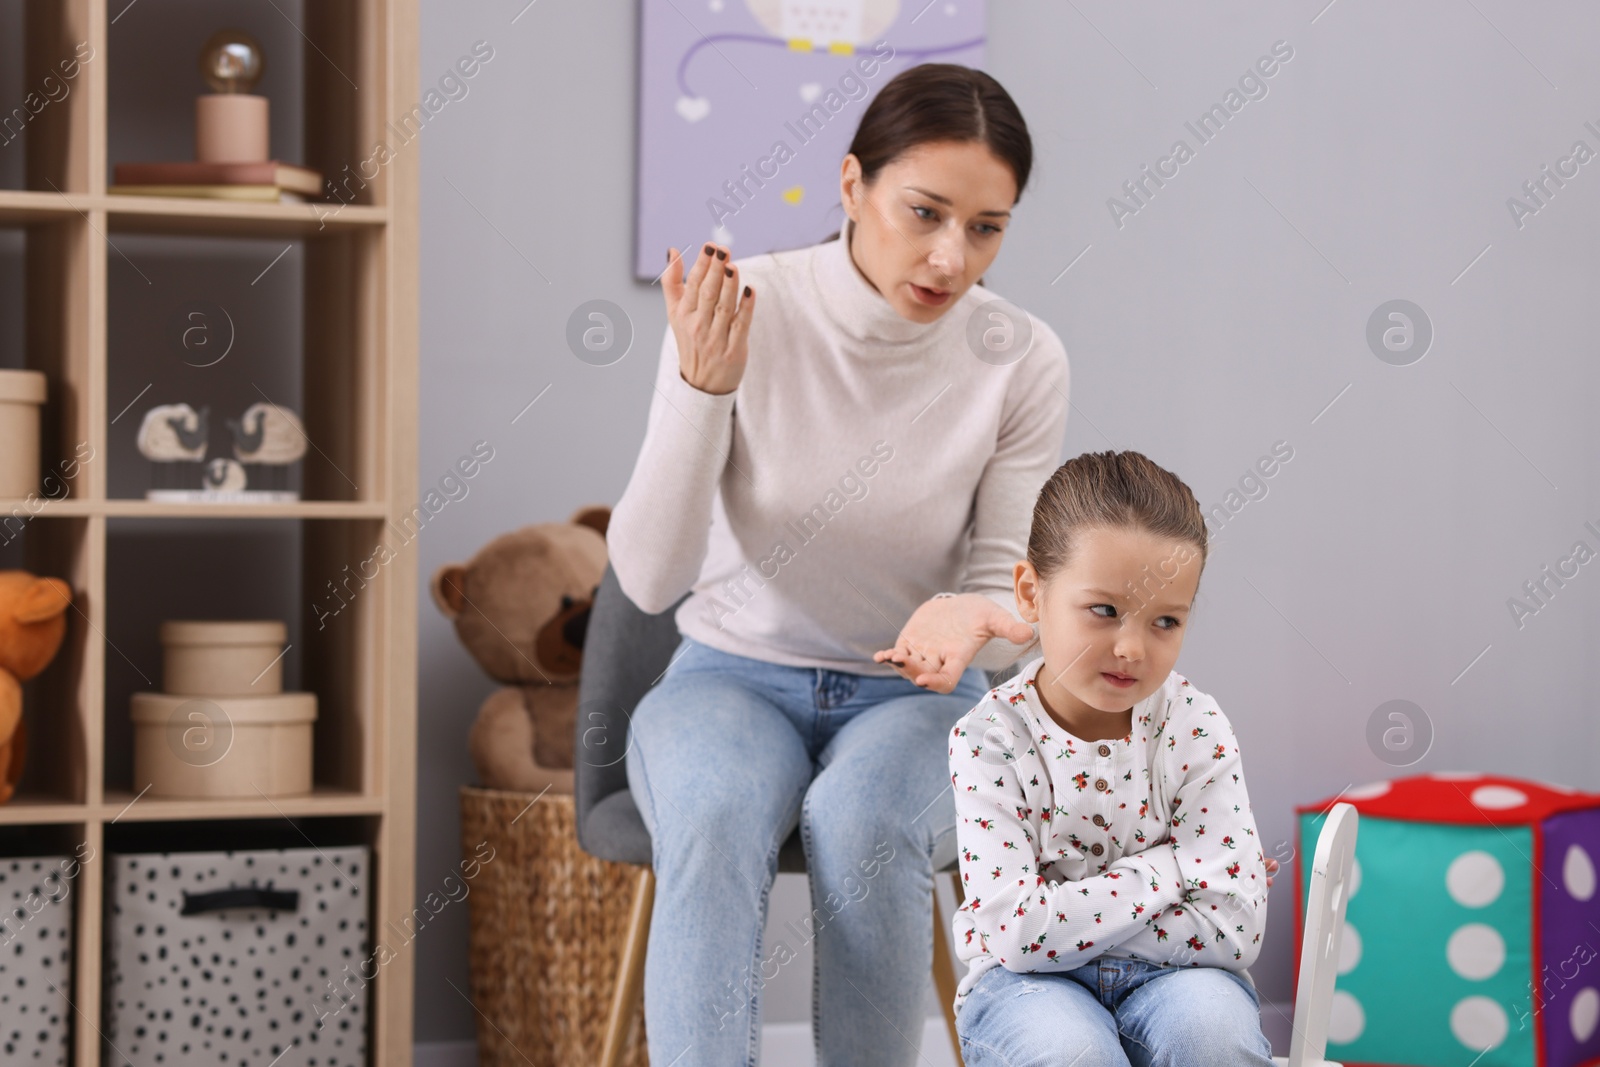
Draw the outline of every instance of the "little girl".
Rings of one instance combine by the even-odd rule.
[[[964,900],[953,921],[958,956],[970,965],[954,1000],[963,1059],[969,1065],[1271,1066],[1271,1049],[1261,1030],[1259,998],[1246,968],[1256,959],[1266,922],[1268,873],[1248,800],[1238,741],[1216,701],[1174,671],[1207,552],[1207,532],[1197,499],[1182,481],[1138,452],[1083,454],[1057,469],[1038,494],[1025,559],[1014,568],[1015,597],[1022,619],[1039,624],[1042,653],[963,716],[951,733],[950,757]]]

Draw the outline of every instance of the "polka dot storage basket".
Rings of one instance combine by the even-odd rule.
[[[107,901],[106,1038],[119,1054],[118,1067],[216,1067],[220,1065],[316,1064],[320,1067],[366,1067],[367,987],[386,958],[370,950],[367,933],[369,848],[357,845],[245,851],[110,854]]]
[[[26,858],[0,858],[0,1065],[25,1064],[35,1067],[65,1067],[68,1061],[68,1037],[71,1012],[72,906],[69,895],[81,865],[70,855]]]
[[[1488,774],[1451,772],[1421,775],[1351,788],[1325,800],[1297,807],[1297,931],[1301,931],[1309,888],[1306,864],[1327,813],[1337,801],[1351,802],[1361,819],[1329,1025],[1327,1057],[1347,1066],[1591,1067],[1600,1063],[1600,899],[1596,895],[1596,864],[1600,859],[1600,794]]]

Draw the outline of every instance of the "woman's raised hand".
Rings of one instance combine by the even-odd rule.
[[[966,593],[955,596],[932,598],[920,605],[898,635],[894,648],[874,652],[874,662],[890,662],[899,674],[918,685],[942,693],[951,692],[974,657],[991,638],[1000,637],[1017,644],[1027,644],[1035,634],[1030,625],[1017,619],[992,599],[977,593]]]
[[[727,248],[708,243],[702,247],[684,281],[681,258],[675,249],[668,249],[669,266],[662,280],[666,307],[680,357],[680,374],[687,383],[704,392],[722,394],[732,392],[741,380],[747,356],[747,339],[753,311],[754,291],[746,286],[742,302],[738,299],[740,291],[739,273]]]

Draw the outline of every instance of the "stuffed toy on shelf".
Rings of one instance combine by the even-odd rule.
[[[22,774],[25,748],[22,683],[41,673],[58,652],[66,631],[66,612],[71,602],[71,587],[61,579],[37,577],[23,570],[0,571],[0,805],[11,800]]]
[[[430,582],[433,598],[475,660],[502,686],[483,701],[469,736],[470,755],[484,787],[572,794],[579,675],[588,614],[608,561],[604,534],[611,514],[606,505],[580,508],[569,521],[533,524],[499,536],[481,548],[470,561],[441,567]]]

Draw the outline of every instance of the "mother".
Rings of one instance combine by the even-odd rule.
[[[804,941],[814,941],[813,1029],[819,1067],[910,1065],[917,1057],[930,986],[933,871],[953,861],[956,838],[946,742],[953,723],[988,691],[986,675],[1036,648],[1036,633],[1015,612],[1011,568],[1023,556],[1035,495],[1059,462],[1069,401],[1067,355],[1054,332],[976,284],[996,258],[1032,165],[1031,139],[1014,101],[991,76],[959,65],[925,64],[901,72],[868,105],[840,172],[844,228],[819,244],[732,262],[724,246],[698,249],[685,281],[674,249],[663,284],[669,320],[640,456],[607,531],[619,587],[645,612],[660,613],[690,592],[674,616],[683,639],[667,672],[635,708],[626,765],[630,788],[652,836],[656,889],[645,971],[646,1029],[652,1063],[753,1064],[760,1045],[760,989]],[[799,822],[806,851],[813,912],[777,946],[762,949],[763,929],[780,846]]]

